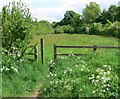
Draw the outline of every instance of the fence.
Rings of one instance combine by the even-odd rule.
[[[99,48],[113,49],[119,49],[120,47],[119,45],[119,47],[109,46],[96,46],[98,45],[90,46],[64,46],[54,45],[54,62],[56,62],[57,58],[58,55],[62,55],[69,56],[71,54],[65,54],[61,53],[63,54],[58,54],[57,51],[58,48],[93,48],[93,52],[94,52]],[[77,56],[84,55],[88,55],[86,54],[72,54],[71,55]]]
[[[28,47],[31,48],[35,51],[31,53],[29,53],[25,54],[28,55],[34,55],[34,59],[32,60],[38,61],[38,44],[31,46]],[[44,56],[44,39],[42,38],[40,39],[41,51],[41,63],[44,64],[45,63]]]
[[[33,60],[38,61],[38,45],[36,45],[38,44],[34,45],[28,47],[32,49],[30,50],[34,52],[31,52],[25,54],[27,55],[33,55],[34,57],[35,58],[30,60]]]

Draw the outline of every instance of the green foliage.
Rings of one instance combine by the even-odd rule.
[[[97,35],[101,35],[103,31],[103,27],[101,23],[93,23],[90,25],[90,29],[89,34]]]
[[[116,5],[112,5],[108,8],[108,12],[107,12],[109,16],[109,20],[112,22],[115,22],[117,13],[118,13],[117,10],[117,6]]]
[[[94,22],[101,22],[102,24],[106,24],[108,19],[110,21],[112,22],[119,21],[120,21],[120,16],[119,18],[120,12],[120,7],[116,5],[110,5],[107,11],[105,8],[102,13],[95,18]]]
[[[85,23],[89,23],[93,22],[94,19],[100,14],[101,10],[99,6],[96,2],[90,2],[89,5],[86,5],[86,8],[83,9],[83,12],[84,20],[87,22]]]
[[[75,26],[77,23],[78,25],[78,23],[80,19],[80,14],[77,13],[73,11],[66,11],[65,15],[64,13],[64,18],[60,21],[59,25],[71,25]]]
[[[57,26],[55,29],[55,34],[60,34],[64,33],[64,26]]]
[[[47,77],[47,80],[40,92],[40,96],[45,97],[112,97],[118,97],[118,75],[116,71],[116,70],[118,67],[118,60],[117,62],[118,55],[116,55],[117,50],[113,50],[115,51],[111,51],[111,55],[108,51],[108,53],[104,52],[100,52],[95,54],[91,53],[90,55],[83,57],[77,57],[73,56],[65,57],[59,57],[59,58],[56,64],[51,60],[49,63],[49,73]]]
[[[31,62],[25,59],[23,59],[19,60],[19,61],[15,59],[10,55],[5,55],[3,52],[2,57],[2,65],[1,69],[2,75],[2,96],[5,97],[12,97],[25,95],[27,93],[34,91],[37,85],[42,83],[44,79],[44,75],[46,75],[46,74],[45,70],[43,66],[41,68],[41,64],[38,62],[39,63],[34,62]]]
[[[103,35],[116,37],[120,38],[120,22],[117,22],[117,21],[113,23],[109,23],[105,25],[104,30],[104,31]]]
[[[17,48],[18,50],[21,54],[20,58],[21,57],[23,57],[23,55],[29,43],[30,33],[33,22],[32,17],[31,19],[31,15],[29,11],[29,10],[25,4],[20,1],[18,2],[13,1],[12,3],[9,3],[9,5],[4,6],[2,10],[2,35],[3,33],[2,40],[2,47],[6,49],[11,53],[13,52],[13,47]]]
[[[68,25],[63,25],[61,26],[57,26],[55,29],[55,34],[56,34],[69,33],[70,34],[74,33],[74,28],[72,26]]]
[[[54,30],[52,26],[52,24],[45,20],[41,20],[43,21],[37,22],[35,23],[33,27],[31,33],[33,34],[31,35],[38,34],[36,35],[49,34],[54,34]]]

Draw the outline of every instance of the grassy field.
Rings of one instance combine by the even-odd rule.
[[[93,35],[87,35],[81,34],[83,35],[75,34],[71,35],[67,34],[58,34],[56,35],[45,35],[33,36],[33,39],[31,40],[31,44],[33,44],[33,45],[37,43],[39,44],[39,58],[40,56],[40,38],[44,38],[45,47],[44,45],[45,51],[45,61],[46,63],[51,60],[53,60],[53,45],[90,45],[105,46],[118,46],[118,39],[117,39],[110,37],[105,37]],[[92,49],[61,49],[57,51],[60,53],[88,53],[92,51]],[[102,49],[102,50],[107,51],[108,51],[110,50],[106,50]],[[98,51],[100,51],[99,49]]]

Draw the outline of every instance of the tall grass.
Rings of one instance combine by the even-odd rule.
[[[3,67],[2,74],[2,96],[5,97],[14,97],[23,96],[29,93],[34,91],[39,84],[39,86],[42,85],[44,82],[44,78],[46,74],[47,76],[46,72],[47,74],[46,69],[44,65],[44,68],[40,62],[36,63],[37,62],[31,62],[26,60],[22,61],[17,61],[13,59],[12,58],[7,56],[3,56],[2,62]]]

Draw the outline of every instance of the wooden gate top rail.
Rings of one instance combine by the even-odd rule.
[[[63,46],[55,45],[56,48],[120,48],[120,46],[95,46],[97,45],[91,46]]]
[[[83,55],[83,56],[88,54],[56,54],[56,55],[63,56],[73,56],[71,55],[76,56],[82,56]]]

